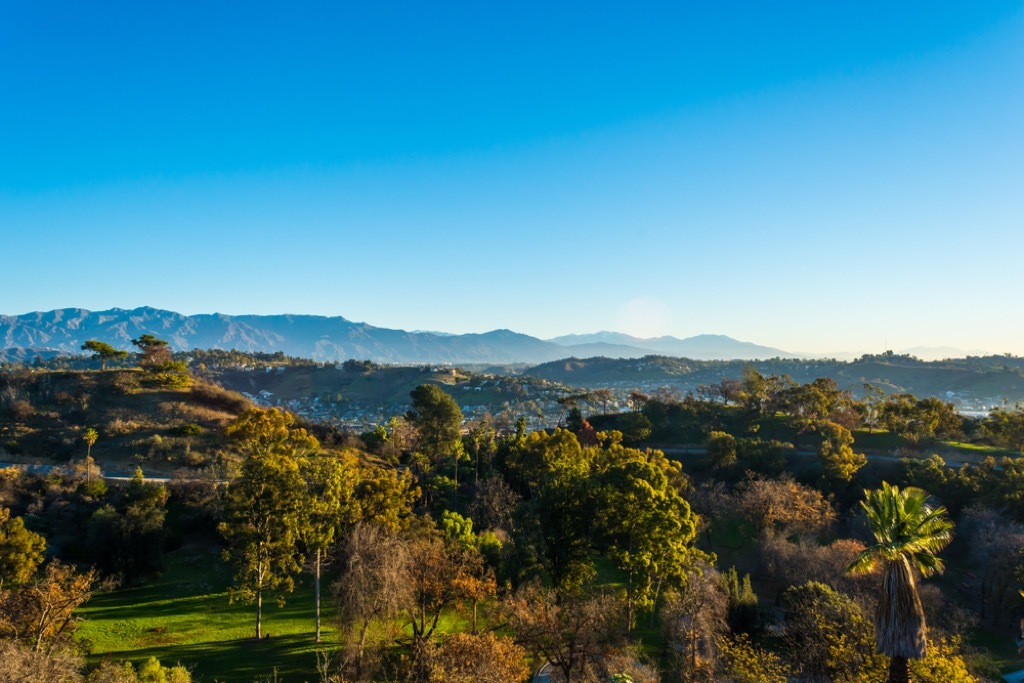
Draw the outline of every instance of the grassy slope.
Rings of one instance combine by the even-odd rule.
[[[135,370],[110,370],[106,371],[57,371],[31,374],[18,389],[18,396],[32,405],[32,414],[6,424],[2,445],[8,451],[3,458],[17,462],[60,464],[84,457],[86,449],[82,436],[86,428],[95,428],[100,436],[91,451],[99,466],[106,471],[129,474],[140,464],[147,474],[168,474],[183,466],[200,466],[209,460],[205,456],[227,447],[221,429],[247,405],[242,397],[215,386],[200,383],[190,389],[139,389],[127,394],[115,387],[120,378],[138,377]],[[205,432],[191,440],[191,457],[185,458],[186,442],[174,430],[189,422],[200,425]]]
[[[283,683],[316,680],[316,650],[330,648],[334,638],[334,611],[328,597],[323,604],[323,644],[314,643],[313,592],[308,578],[289,598],[283,608],[265,597],[263,630],[272,637],[257,641],[253,638],[255,610],[251,605],[229,604],[227,589],[230,582],[230,571],[213,547],[188,545],[167,555],[167,570],[163,576],[142,588],[122,590],[96,595],[80,612],[84,620],[77,633],[91,648],[90,662],[95,663],[106,657],[137,662],[154,655],[165,664],[181,663],[189,667],[201,681],[247,682],[271,676],[276,668]]]

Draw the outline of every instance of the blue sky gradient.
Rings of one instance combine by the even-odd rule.
[[[794,351],[863,353],[925,345],[1024,354],[1020,259],[1024,243],[1024,9],[1019,2],[839,3],[577,3],[300,3],[38,3],[7,3],[0,11],[0,223],[4,256],[0,314],[74,306],[95,309],[149,305],[190,313],[318,313],[391,327],[466,332],[506,327],[541,337],[613,329],[642,336],[720,333]]]

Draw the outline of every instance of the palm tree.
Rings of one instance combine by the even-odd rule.
[[[91,483],[91,472],[93,465],[93,461],[91,457],[91,449],[92,447],[98,439],[98,432],[93,428],[87,428],[83,435],[83,439],[87,445],[87,456],[85,460],[85,464],[87,477],[87,482]]]
[[[902,489],[884,482],[879,490],[865,490],[865,500],[860,503],[867,514],[869,525],[877,542],[860,553],[847,570],[855,573],[868,572],[880,565],[883,573],[882,589],[875,617],[877,651],[890,656],[889,683],[907,683],[909,679],[909,658],[924,658],[926,650],[926,628],[923,610],[915,584],[914,569],[925,577],[943,571],[943,561],[935,555],[951,541],[953,524],[948,518],[945,507],[934,508],[928,503],[929,495],[919,488],[909,487]]]

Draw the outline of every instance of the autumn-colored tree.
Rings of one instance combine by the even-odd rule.
[[[409,546],[409,559],[406,575],[410,588],[410,594],[404,610],[412,636],[414,652],[420,652],[436,631],[442,613],[448,608],[478,602],[494,595],[497,590],[493,576],[485,570],[482,557],[477,549],[466,547],[462,544],[435,537],[413,539]]]
[[[0,641],[0,681],[15,683],[80,683],[84,680],[80,672],[83,666],[83,658],[71,647],[58,648],[51,652],[37,651],[18,641]],[[109,683],[98,679],[96,683]]]
[[[93,569],[81,575],[69,566],[53,559],[47,566],[43,576],[35,581],[11,591],[0,594],[0,634],[24,644],[35,651],[49,653],[61,647],[76,627],[78,620],[73,613],[90,598],[97,576]]]
[[[621,600],[608,594],[585,595],[581,593],[558,594],[553,590],[532,584],[523,588],[506,602],[506,613],[510,627],[520,642],[540,660],[550,662],[559,672],[566,683],[579,681],[589,661],[611,651],[626,632],[621,617],[625,613]]]
[[[704,564],[688,572],[677,590],[670,591],[666,596],[661,612],[662,631],[668,644],[676,655],[676,667],[684,683],[712,683],[716,678],[719,638],[729,632],[727,619],[729,608],[729,598],[721,574],[711,566]]]
[[[526,662],[526,651],[511,639],[486,632],[479,634],[455,633],[446,636],[440,644],[432,648],[428,656],[428,683],[519,683],[527,678],[530,672]]]
[[[411,585],[405,580],[409,563],[408,544],[393,531],[377,524],[358,522],[348,531],[341,543],[338,579],[334,586],[342,628],[349,636],[351,659],[357,678],[363,675],[367,638],[373,622],[393,618],[409,602]]]
[[[169,342],[158,338],[151,334],[144,334],[136,339],[132,339],[132,344],[138,348],[141,356],[138,363],[142,366],[152,366],[167,362],[171,360],[171,353],[168,348]]]
[[[751,478],[741,484],[732,500],[737,512],[751,523],[759,536],[763,536],[769,529],[776,527],[785,528],[791,531],[811,531],[827,527],[835,518],[835,513],[830,503],[819,491],[800,484],[787,475],[779,479]]]

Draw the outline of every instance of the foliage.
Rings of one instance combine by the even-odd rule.
[[[11,517],[9,508],[0,507],[0,587],[24,584],[30,580],[43,560],[46,547],[46,539],[42,536],[26,529],[22,517]]]
[[[168,492],[165,486],[143,482],[141,474],[124,487],[119,487],[113,500],[93,512],[88,524],[88,546],[93,552],[92,558],[96,565],[107,574],[119,574],[127,583],[133,583],[142,576],[162,569],[162,555],[166,532],[164,525]]]
[[[870,620],[852,599],[822,583],[808,582],[791,588],[784,593],[784,603],[788,608],[783,637],[791,660],[800,673],[801,680],[869,683],[881,679],[886,668],[885,658],[874,651],[874,632]]]
[[[412,539],[408,547],[408,563],[405,569],[405,581],[410,589],[403,610],[412,635],[413,651],[418,652],[433,635],[438,626],[442,612],[448,608],[485,600],[495,595],[496,587],[493,576],[484,567],[482,556],[476,548],[467,548],[456,542],[447,542],[437,537],[430,536]]]
[[[165,340],[157,338],[153,335],[148,333],[142,335],[136,339],[132,339],[132,344],[136,346],[141,354],[139,364],[144,367],[157,365],[171,361],[171,353],[168,348],[169,342]]]
[[[735,567],[731,567],[723,576],[723,581],[728,599],[728,610],[727,614],[729,626],[734,633],[740,632],[749,633],[753,631],[757,624],[758,610],[758,598],[753,590],[749,573],[744,575],[741,581]]]
[[[748,636],[741,634],[720,639],[719,644],[722,654],[723,664],[722,669],[727,679],[736,683],[788,683],[791,675],[790,669],[775,653],[753,645]]]
[[[914,679],[920,683],[978,683],[979,679],[970,671],[960,651],[961,640],[960,636],[954,636],[948,639],[928,640],[928,654],[923,659],[910,662],[910,671],[913,675]]]
[[[988,418],[983,422],[982,427],[983,432],[991,437],[998,443],[1020,451],[1024,452],[1024,406],[1018,405],[1013,411],[997,407],[990,411]]]
[[[606,550],[608,557],[627,574],[627,624],[631,627],[635,608],[651,609],[663,582],[679,579],[695,559],[703,556],[691,548],[697,532],[697,519],[673,482],[672,469],[678,465],[654,453],[645,453],[619,445],[603,450],[595,460],[596,470],[591,486],[595,513],[594,523],[600,547]]]
[[[849,483],[857,472],[868,462],[863,454],[855,453],[852,448],[854,440],[850,430],[843,426],[829,421],[824,421],[818,424],[817,428],[823,439],[819,452],[826,480],[832,482]]]
[[[294,575],[301,569],[296,544],[304,483],[299,472],[298,455],[318,447],[317,441],[302,429],[291,428],[295,418],[283,411],[253,409],[245,413],[228,427],[227,433],[247,450],[248,457],[243,464],[241,477],[229,486],[226,519],[219,528],[229,545],[224,555],[237,567],[236,583],[232,598],[256,603],[256,638],[261,637],[262,598],[264,591],[276,591],[279,602],[294,586]]]
[[[880,407],[880,421],[885,428],[907,439],[912,445],[917,446],[923,441],[935,438],[949,438],[962,432],[962,425],[953,405],[934,398],[917,399],[912,394],[898,394],[889,397]]]
[[[321,635],[320,612],[320,591],[322,567],[328,561],[336,536],[356,522],[360,517],[359,502],[354,495],[358,474],[353,460],[326,456],[315,456],[298,460],[299,471],[304,487],[300,495],[302,501],[296,523],[297,540],[300,548],[310,561],[310,568],[314,576],[315,601],[316,639],[319,643]]]
[[[407,414],[407,418],[416,429],[419,435],[419,448],[428,457],[435,462],[452,456],[460,439],[460,428],[463,416],[460,408],[453,398],[437,385],[425,384],[417,387],[411,392],[412,410]]]
[[[120,360],[128,357],[128,352],[123,350],[116,349],[108,343],[97,340],[87,340],[81,347],[82,350],[89,351],[95,354],[101,361],[101,368],[106,370],[106,363],[112,360]]]
[[[711,431],[708,436],[706,444],[707,454],[709,464],[715,469],[719,469],[732,466],[736,461],[736,439],[732,435],[725,432],[715,431]]]

